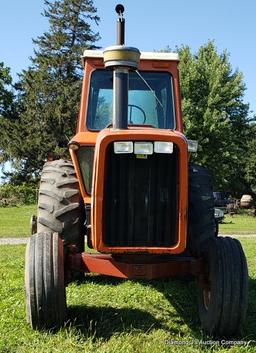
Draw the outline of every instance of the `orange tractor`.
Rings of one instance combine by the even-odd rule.
[[[43,168],[39,192],[37,227],[37,233],[32,235],[27,246],[25,276],[27,320],[36,329],[60,327],[66,320],[65,285],[87,272],[132,279],[158,279],[176,276],[192,275],[197,279],[199,290],[199,314],[202,327],[207,333],[216,336],[229,336],[238,331],[244,319],[247,305],[247,264],[241,245],[236,239],[215,237],[214,202],[209,175],[205,167],[189,164],[189,154],[196,151],[197,145],[195,141],[189,141],[183,133],[178,68],[178,55],[174,53],[141,53],[138,49],[124,45],[124,7],[117,4],[117,44],[102,51],[85,50],[83,57],[84,73],[80,113],[76,134],[69,143],[71,160],[56,160],[47,162]],[[85,238],[89,248],[96,250],[92,253],[84,252]]]

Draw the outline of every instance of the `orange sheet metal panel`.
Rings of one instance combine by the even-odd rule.
[[[162,61],[160,62],[156,60],[145,60],[141,59],[139,65],[138,70],[155,71],[163,71],[168,72],[172,75],[173,79],[174,102],[175,108],[176,130],[182,132],[183,130],[182,120],[181,113],[180,94],[179,79],[178,66],[178,62],[174,61]],[[77,131],[78,132],[86,131],[86,114],[88,102],[89,94],[89,86],[91,73],[96,69],[104,69],[103,59],[97,58],[99,59],[87,58],[85,63],[84,72],[83,84],[82,88],[81,103],[79,115],[79,121]]]
[[[70,143],[74,142],[80,145],[81,146],[87,146],[85,145],[91,146],[95,146],[98,133],[94,132],[90,132],[88,131],[86,132],[80,132],[75,135],[72,139]],[[91,203],[91,195],[88,194],[85,189],[83,183],[83,179],[81,175],[79,166],[75,151],[69,149],[72,161],[74,165],[75,170],[78,177],[79,185],[83,199],[86,204]]]
[[[185,258],[174,258],[170,261],[163,261],[156,263],[129,263],[117,261],[110,255],[103,255],[82,253],[83,270],[86,272],[97,273],[114,277],[135,279],[133,278],[148,279],[165,278],[173,276],[187,275],[190,274],[197,275],[203,272],[203,263],[202,259],[196,259],[191,257]]]
[[[98,136],[95,151],[94,167],[93,196],[92,229],[92,239],[93,247],[99,251],[105,253],[139,252],[158,253],[180,253],[185,250],[186,244],[187,216],[188,173],[188,160],[187,143],[183,134],[169,130],[147,129],[142,130],[136,129],[119,130],[107,129],[103,129]],[[167,141],[175,143],[179,150],[179,164],[178,168],[179,172],[178,215],[178,226],[177,243],[171,247],[107,247],[103,241],[102,231],[103,227],[102,223],[103,209],[104,180],[105,164],[105,155],[107,146],[114,141],[123,141],[129,141]]]

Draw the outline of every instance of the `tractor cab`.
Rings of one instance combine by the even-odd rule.
[[[180,119],[180,108],[177,72],[178,55],[174,53],[141,53],[139,68],[129,72],[128,85],[128,119],[127,123],[128,127],[138,126],[145,127],[150,127],[162,129],[181,129],[180,121],[175,121]],[[113,70],[104,68],[104,59],[103,52],[85,50],[83,58],[85,69],[85,76],[89,78],[87,90],[89,94],[84,96],[89,99],[85,103],[86,107],[85,120],[85,129],[92,131],[99,131],[113,124]]]

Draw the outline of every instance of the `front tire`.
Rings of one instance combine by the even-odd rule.
[[[33,329],[56,329],[63,325],[66,315],[66,299],[64,279],[64,262],[63,243],[56,232],[53,234],[48,232],[35,234],[30,238],[26,248],[25,269],[26,308],[27,321]]]
[[[248,275],[246,259],[243,250],[239,241],[232,238],[227,238],[219,237],[210,240],[204,252],[204,257],[207,270],[204,279],[199,288],[199,315],[202,327],[208,334],[219,337],[229,337],[238,332],[245,318],[247,306],[248,287]]]

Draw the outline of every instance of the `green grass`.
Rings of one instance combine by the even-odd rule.
[[[32,214],[36,214],[36,205],[30,205],[28,206],[6,207],[0,207],[0,237],[21,237],[30,235],[30,219]]]
[[[198,340],[209,341],[210,337],[205,337],[200,330],[196,305],[196,288],[194,283],[175,280],[163,281],[130,281],[94,275],[87,275],[83,283],[69,285],[67,290],[68,313],[70,318],[65,327],[56,333],[32,331],[26,322],[25,315],[23,275],[25,246],[0,246],[0,353],[11,353],[49,352],[63,353],[89,352],[98,353],[156,353],[179,352],[200,352],[213,351],[235,353],[255,352],[255,346],[244,347],[237,345],[229,347],[197,344]],[[241,240],[247,256],[250,274],[249,291],[249,309],[242,337],[238,338],[244,341],[256,340],[256,239],[245,238]],[[183,346],[172,345],[172,341],[191,342]]]
[[[17,237],[26,236],[30,235],[30,218],[32,214],[36,215],[37,211],[36,212],[37,205],[29,205],[31,206],[8,207],[6,208],[0,207],[0,237]],[[245,213],[241,214],[238,214],[231,217],[229,215],[225,215],[224,223],[220,224],[220,234],[256,234],[256,217],[249,216]]]
[[[250,216],[244,213],[245,214],[236,214],[231,217],[232,216],[226,215],[225,214],[224,222],[220,225],[219,230],[220,234],[255,234],[256,236],[256,217]]]

